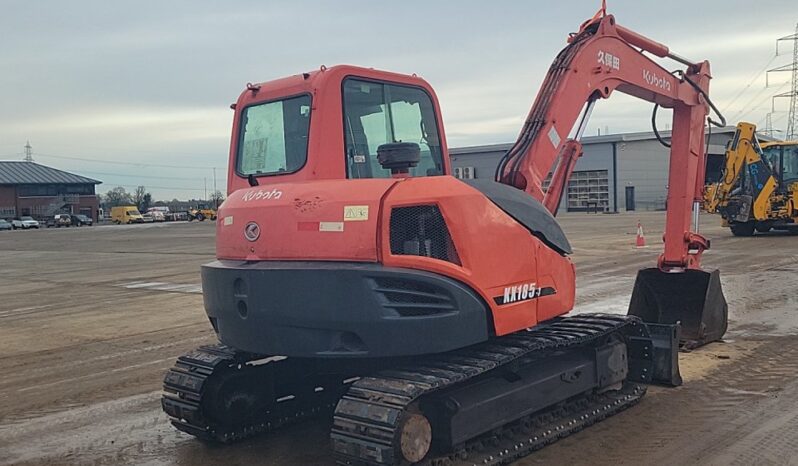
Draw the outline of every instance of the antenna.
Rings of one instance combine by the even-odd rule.
[[[26,162],[33,162],[32,151],[32,147],[29,142],[30,141],[27,141],[25,147],[24,145],[25,152],[25,156],[23,160]]]

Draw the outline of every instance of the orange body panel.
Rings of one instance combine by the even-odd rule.
[[[280,184],[236,190],[220,208],[217,224],[217,256],[221,259],[256,260],[314,260],[380,262],[387,267],[409,268],[437,273],[464,283],[480,295],[492,314],[495,334],[502,335],[533,326],[539,322],[570,311],[574,302],[574,267],[570,260],[550,249],[524,227],[501,210],[480,192],[451,176],[396,179],[328,180]],[[388,226],[392,207],[435,205],[441,210],[462,265],[427,257],[391,254]],[[495,302],[514,286],[519,289],[531,286],[556,290],[555,294],[503,304]],[[242,233],[249,222],[257,222],[261,235],[254,241],[248,241]],[[348,208],[357,208],[358,219],[344,218]]]
[[[242,189],[233,192],[218,210],[217,225],[217,258],[222,259],[253,260],[314,260],[377,261],[376,234],[380,200],[395,181],[390,179],[364,179],[360,180],[322,180],[313,182],[281,183]],[[363,219],[345,221],[344,214],[347,206],[356,207],[361,211],[374,212]],[[242,233],[247,224],[255,222],[261,231],[256,241],[248,241]]]
[[[502,335],[530,327],[541,321],[570,311],[574,301],[574,267],[570,260],[551,250],[525,228],[501,210],[480,192],[453,177],[407,178],[391,190],[383,205],[382,223],[388,225],[391,208],[409,205],[437,205],[441,210],[463,266],[430,258],[390,254],[388,228],[382,228],[382,261],[386,266],[414,268],[439,273],[456,279],[468,285],[479,293],[492,311],[495,334]],[[537,287],[553,287],[557,294],[501,305],[496,304],[495,298],[503,296],[506,287],[535,283]],[[544,261],[539,260],[542,253],[546,255]]]

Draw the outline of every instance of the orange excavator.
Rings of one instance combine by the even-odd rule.
[[[218,211],[216,261],[201,267],[205,310],[221,344],[201,347],[181,357],[165,377],[162,405],[175,427],[204,440],[226,442],[277,429],[287,423],[333,409],[332,453],[341,464],[504,464],[637,403],[649,383],[679,385],[678,344],[698,346],[723,337],[727,309],[717,273],[700,270],[701,255],[711,244],[696,231],[705,170],[704,130],[710,110],[708,62],[693,62],[670,52],[667,47],[619,25],[602,10],[573,33],[553,63],[516,142],[498,165],[495,180],[462,181],[453,177],[438,101],[430,84],[418,77],[350,66],[336,66],[246,87],[235,104],[227,199]],[[574,306],[575,272],[570,245],[554,215],[581,148],[579,140],[595,102],[619,91],[673,110],[665,247],[656,267],[638,272],[628,315],[588,314],[565,316]],[[673,59],[685,67],[670,73],[648,55]],[[541,185],[551,171],[552,177],[547,191]]]

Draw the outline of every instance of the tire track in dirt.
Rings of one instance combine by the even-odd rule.
[[[43,459],[49,464],[117,464],[128,461],[130,457],[152,451],[167,442],[174,443],[181,440],[181,435],[168,424],[166,417],[157,408],[160,391],[150,392],[46,415],[0,427],[0,444],[4,453],[0,460],[0,465],[21,464],[34,461],[39,465]],[[29,447],[36,444],[35,450]]]
[[[739,464],[782,464],[798,450],[798,423],[794,422],[798,408],[798,337],[792,336],[756,342],[756,346],[740,352],[733,360],[724,360],[709,374],[696,380],[687,380],[684,386],[675,389],[655,388],[634,408],[518,462],[519,466],[555,462],[561,464],[590,464],[599,456],[602,464],[728,464],[733,461]],[[763,438],[771,438],[770,443],[777,444],[783,449],[774,451],[756,441]],[[713,351],[714,344],[697,351]],[[752,432],[752,426],[761,426],[759,431]],[[689,362],[692,354],[683,356]],[[672,413],[682,413],[677,419]]]

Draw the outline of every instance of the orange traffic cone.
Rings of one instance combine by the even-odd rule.
[[[638,222],[637,226],[636,243],[636,247],[640,248],[646,246],[645,239],[642,226],[640,222]]]

